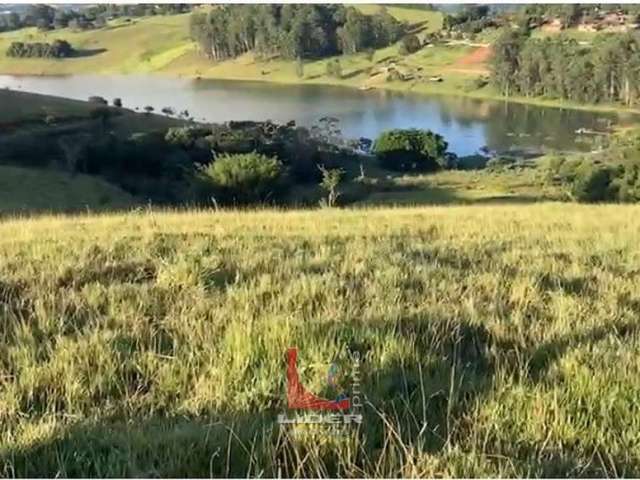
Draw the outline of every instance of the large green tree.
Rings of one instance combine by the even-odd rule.
[[[430,171],[436,170],[446,164],[446,154],[448,145],[442,136],[427,130],[409,129],[394,129],[382,133],[376,140],[373,147],[373,151],[383,166],[392,170],[409,172]]]

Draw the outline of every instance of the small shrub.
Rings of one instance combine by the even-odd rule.
[[[472,84],[473,88],[477,90],[483,88],[489,84],[489,80],[485,77],[476,77],[472,82]]]
[[[403,37],[400,43],[399,50],[399,54],[404,56],[410,54],[414,53],[421,49],[422,45],[418,36],[414,34],[410,34]]]
[[[210,129],[203,127],[188,126],[190,127],[175,127],[169,128],[165,136],[165,141],[171,145],[179,146],[183,148],[192,148],[197,140],[206,136],[211,133]]]
[[[329,60],[326,64],[326,75],[333,78],[340,79],[342,78],[342,68],[339,59]]]
[[[323,203],[330,207],[334,207],[336,204],[341,192],[339,192],[338,187],[342,181],[345,171],[342,169],[327,169],[323,166],[318,166],[322,174],[322,179],[320,183],[321,188],[326,191],[327,195],[326,199],[323,199]]]
[[[610,169],[600,165],[593,165],[583,164],[577,171],[572,187],[571,192],[574,199],[580,202],[597,202],[615,200],[617,197],[617,190],[611,185],[612,177]]]
[[[620,176],[614,181],[614,185],[617,191],[619,200],[623,202],[640,202],[640,164],[636,163],[631,163],[624,166],[622,172],[620,172]]]
[[[100,96],[90,96],[88,101],[91,103],[102,105],[108,105],[108,103],[106,99]]]
[[[112,103],[113,105],[114,106],[118,108],[122,108],[123,104],[121,99],[119,98],[115,98]]]
[[[222,155],[203,170],[205,178],[209,180],[214,190],[218,192],[225,202],[244,204],[266,201],[274,196],[282,185],[284,170],[282,163],[276,157],[268,157],[254,152],[249,154]]]

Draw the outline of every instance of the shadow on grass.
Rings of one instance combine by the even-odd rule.
[[[512,376],[515,381],[543,382],[547,372],[569,349],[592,345],[611,335],[623,337],[637,333],[638,324],[622,324],[596,328],[566,335],[540,345],[522,345],[522,339],[497,339],[485,327],[455,318],[435,318],[416,315],[390,320],[382,318],[365,322],[354,320],[337,323],[305,325],[305,337],[310,344],[320,338],[360,353],[362,359],[362,389],[370,406],[365,409],[363,425],[343,434],[358,437],[355,450],[342,449],[313,440],[295,437],[289,427],[280,427],[275,420],[278,413],[285,411],[285,365],[283,357],[282,378],[273,379],[273,398],[263,405],[256,401],[252,412],[233,410],[233,399],[228,400],[230,412],[205,411],[199,416],[180,416],[170,413],[170,407],[155,411],[106,415],[92,422],[79,422],[54,430],[47,438],[23,447],[0,450],[0,471],[8,476],[119,477],[157,477],[326,476],[399,476],[413,455],[423,453],[444,454],[449,445],[463,444],[465,423],[473,410],[493,391],[498,366],[514,365]],[[514,474],[560,476],[576,472],[578,461],[570,447],[560,452],[537,444],[519,445]],[[383,360],[374,358],[373,353],[380,338],[403,338],[415,349],[411,362],[402,358],[386,361],[383,368],[375,366]],[[607,475],[617,471],[638,474],[638,467],[629,460],[610,459],[610,463],[594,463],[578,473],[585,475]],[[515,365],[523,361],[529,367],[524,376]],[[325,439],[341,433],[322,431]]]
[[[522,194],[504,195],[490,195],[479,197],[465,196],[464,191],[454,188],[431,186],[412,186],[398,187],[394,186],[386,189],[372,190],[366,198],[360,199],[360,203],[370,203],[378,205],[480,205],[508,203],[525,204],[530,204],[547,200],[543,197]]]
[[[94,56],[107,52],[107,49],[103,48],[96,48],[94,49],[76,49],[70,57],[71,58],[81,58]]]
[[[350,79],[367,72],[370,69],[367,67],[363,67],[365,68],[356,69],[347,73],[346,73],[341,76],[341,79],[345,80],[346,79]]]
[[[409,25],[409,29],[407,33],[410,34],[416,34],[421,32],[428,26],[429,22],[429,21],[425,20],[419,22],[413,23]]]

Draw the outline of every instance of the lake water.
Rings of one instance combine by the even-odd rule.
[[[299,125],[310,126],[326,115],[338,118],[344,135],[350,138],[366,137],[374,138],[385,129],[411,127],[429,129],[443,135],[449,143],[450,150],[460,155],[474,154],[484,147],[501,152],[512,149],[590,150],[597,135],[575,133],[580,129],[604,131],[611,125],[633,121],[637,117],[533,106],[501,101],[490,101],[451,96],[432,96],[376,90],[367,92],[348,88],[308,85],[298,86],[236,81],[198,80],[157,76],[67,76],[53,77],[23,76],[0,76],[0,88],[8,88],[84,100],[93,95],[104,96],[108,101],[118,96],[128,108],[141,108],[150,104],[158,112],[164,107],[171,107],[178,111],[186,109],[197,121],[220,122],[232,120],[272,120],[282,122],[296,120]]]

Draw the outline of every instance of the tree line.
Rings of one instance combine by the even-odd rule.
[[[596,22],[597,20],[610,13],[616,13],[627,17],[632,23],[637,22],[640,14],[640,6],[631,4],[530,4],[522,6],[518,11],[516,17],[518,24],[525,27],[534,26],[538,26],[544,22],[553,19],[559,20],[561,28],[569,28],[574,26],[581,22],[588,23]]]
[[[509,30],[502,34],[495,43],[492,64],[492,80],[503,95],[541,96],[581,102],[597,103],[604,102],[618,102],[628,106],[637,104],[640,96],[640,36],[635,33],[598,35],[590,46],[580,45],[577,41],[560,35],[556,37],[543,39],[532,38],[520,30]]]
[[[191,35],[204,55],[215,60],[222,60],[235,57],[251,51],[262,58],[278,55],[284,58],[317,58],[344,53],[355,53],[366,49],[386,46],[400,39],[406,27],[383,9],[374,15],[364,15],[354,8],[337,5],[293,4],[273,5],[231,5],[217,6],[206,12],[194,12],[191,17],[190,28]]]
[[[27,12],[22,15],[12,12],[0,16],[0,32],[16,30],[27,27],[36,27],[41,30],[48,30],[70,28],[77,30],[84,30],[104,27],[109,19],[121,17],[138,17],[156,15],[167,15],[191,12],[192,6],[187,4],[163,4],[159,5],[139,4],[98,4],[75,9],[57,8],[42,4],[29,5]]]
[[[7,50],[6,55],[10,57],[25,58],[65,58],[71,56],[74,52],[74,50],[69,42],[62,40],[56,40],[50,44],[51,43],[34,42],[36,43],[12,42]]]

